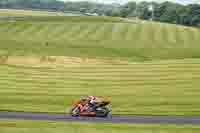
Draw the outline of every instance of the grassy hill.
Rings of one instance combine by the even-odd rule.
[[[96,17],[46,17],[42,18],[37,18],[33,20],[15,21],[14,22],[0,21],[0,55],[45,55],[66,56],[89,57],[97,58],[98,57],[126,58],[136,60],[172,59],[195,58],[200,58],[200,52],[199,46],[200,38],[200,30],[198,29],[158,23],[149,23],[145,22],[141,23],[140,22],[136,23],[125,22],[118,18]]]
[[[199,100],[200,92],[199,85],[200,73],[200,51],[199,47],[200,37],[200,30],[198,29],[166,24],[142,22],[130,22],[119,18],[97,17],[37,17],[29,20],[15,21],[0,20],[0,71],[1,75],[0,80],[0,110],[42,112],[64,112],[65,108],[70,108],[72,101],[84,95],[89,95],[108,96],[112,101],[113,114],[134,115],[200,115],[200,104]]]

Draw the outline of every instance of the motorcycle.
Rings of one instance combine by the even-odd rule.
[[[71,116],[74,117],[78,117],[82,116],[89,117],[99,117],[108,118],[112,118],[112,116],[111,109],[107,106],[111,103],[108,101],[102,101],[98,103],[90,104],[86,106],[86,103],[85,103],[81,101],[80,101],[75,104],[74,105],[70,112]]]

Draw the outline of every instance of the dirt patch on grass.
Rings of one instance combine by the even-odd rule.
[[[0,128],[3,127],[16,127],[16,124],[14,123],[1,123],[0,121]]]
[[[32,56],[5,56],[7,57],[1,56],[0,59],[0,64],[20,65],[29,66],[34,66],[38,67],[45,66],[68,66],[72,65],[75,66],[91,64],[97,65],[104,64],[121,64],[128,63],[128,61],[123,61],[119,59],[103,59],[85,58],[76,57],[58,56],[44,56],[40,57]]]
[[[9,56],[3,55],[5,56],[0,56],[0,64],[3,64],[7,63],[8,57]]]

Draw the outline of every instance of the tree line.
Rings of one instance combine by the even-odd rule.
[[[200,5],[198,4],[183,5],[175,3],[169,2],[158,3],[142,2],[138,4],[137,4],[134,2],[130,2],[125,5],[123,5],[123,7],[120,12],[121,13],[121,17],[137,17],[141,19],[148,20],[152,19],[155,21],[165,22],[170,23],[183,25],[192,26],[200,26]],[[152,7],[152,10],[149,9],[149,7]]]
[[[4,8],[25,9],[38,9],[55,10],[64,10],[65,3],[61,1],[57,0],[0,0],[0,8]]]
[[[155,21],[164,22],[189,26],[200,26],[200,5],[198,4],[182,5],[177,3],[167,2],[159,3],[153,2],[142,2],[138,3],[134,2],[129,2],[125,4],[121,5],[117,4],[104,4],[89,2],[64,2],[57,0],[0,0],[0,8],[13,8],[22,9],[20,8],[27,9],[25,8],[34,9],[43,9],[59,11],[77,11],[81,13],[95,13],[99,15],[111,16],[122,17],[129,17],[142,19],[146,20],[150,20],[151,19]],[[150,9],[151,6],[151,11]]]

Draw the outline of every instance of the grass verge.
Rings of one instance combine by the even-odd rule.
[[[24,132],[35,133],[35,132],[40,133],[66,133],[66,131],[72,133],[86,133],[90,132],[97,133],[103,133],[107,132],[114,133],[165,133],[198,133],[200,132],[200,128],[199,126],[185,125],[138,125],[118,124],[109,124],[97,123],[99,124],[91,123],[77,123],[63,122],[33,121],[13,120],[0,120],[0,132],[3,133],[20,133]]]

